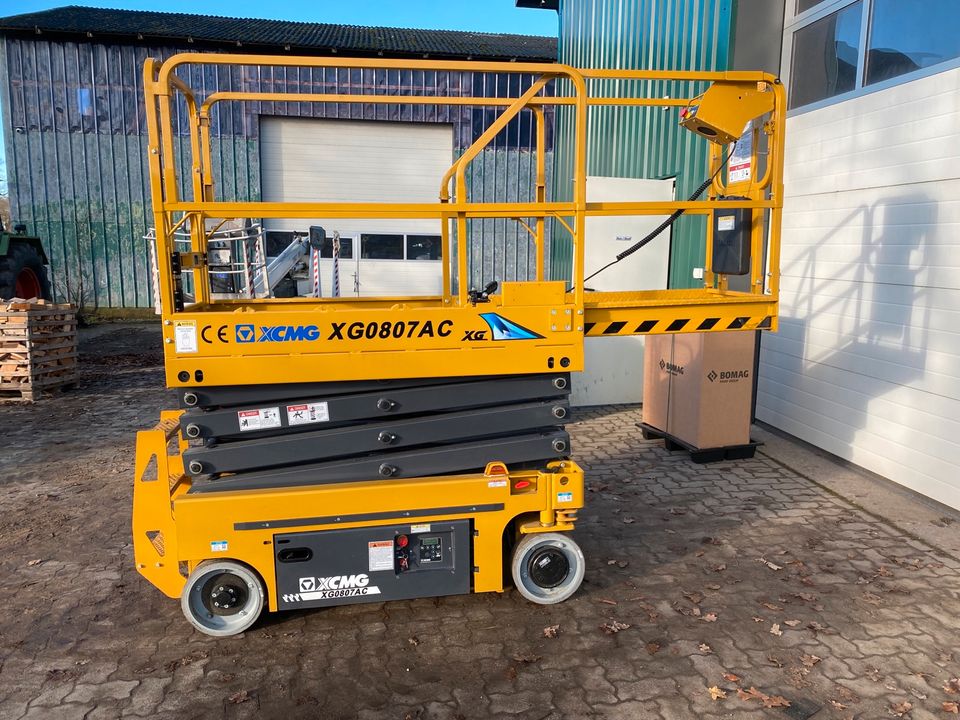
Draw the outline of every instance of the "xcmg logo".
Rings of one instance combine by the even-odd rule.
[[[319,328],[315,325],[297,325],[259,326],[259,336],[255,326],[251,324],[240,324],[235,326],[236,343],[272,342],[313,341],[319,339],[320,335]]]
[[[334,590],[350,588],[360,588],[369,586],[369,578],[367,574],[348,575],[324,577],[303,577],[299,578],[299,588],[301,592],[308,592],[324,590]]]

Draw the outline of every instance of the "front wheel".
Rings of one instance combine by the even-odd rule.
[[[511,565],[513,578],[517,589],[526,599],[539,604],[554,604],[564,601],[576,592],[583,580],[585,569],[584,555],[574,540],[567,535],[559,533],[535,533],[524,536],[515,548]]]
[[[241,633],[254,624],[263,609],[265,596],[263,585],[258,575],[248,567],[235,561],[203,561],[190,575],[182,592],[181,605],[184,614],[193,626],[205,634],[217,637],[225,637]]]

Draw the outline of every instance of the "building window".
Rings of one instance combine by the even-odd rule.
[[[406,256],[408,260],[440,260],[440,254],[441,238],[437,235],[408,235],[406,238]]]
[[[399,234],[361,234],[361,259],[379,259],[404,260],[404,236]]]
[[[826,0],[796,0],[796,14],[800,14],[820,4]]]
[[[843,99],[870,86],[902,77],[904,82],[914,79],[917,73],[931,67],[935,73],[960,59],[960,0],[795,0],[795,16],[786,23],[786,43],[789,61],[790,109],[797,108],[834,98]]]
[[[855,90],[857,82],[862,2],[858,2],[850,6],[805,26],[794,34],[792,68],[803,70],[791,73],[791,106],[796,107]]]
[[[960,3],[955,0],[874,0],[869,47],[866,64],[866,85],[872,84],[960,57]]]
[[[340,237],[340,246],[339,257],[342,259],[352,259],[353,255],[353,239],[348,237]],[[333,238],[328,236],[321,241],[320,258],[333,258]]]

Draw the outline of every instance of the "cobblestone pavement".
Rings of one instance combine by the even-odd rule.
[[[133,571],[129,529],[134,430],[152,425],[169,395],[163,390],[156,330],[132,326],[102,329],[83,344],[84,377],[75,391],[31,407],[0,407],[4,431],[0,460],[0,608],[0,719],[22,718],[367,718],[422,719],[508,717],[531,718],[947,718],[959,697],[960,564],[761,454],[754,460],[697,466],[638,435],[639,408],[599,408],[577,413],[571,428],[576,455],[589,471],[589,503],[576,533],[588,560],[586,582],[576,597],[557,607],[527,604],[514,592],[282,613],[267,617],[242,637],[217,641],[190,630],[176,602],[163,597]],[[556,637],[544,637],[548,626],[558,626]]]

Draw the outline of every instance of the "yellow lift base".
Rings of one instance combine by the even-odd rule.
[[[170,598],[182,598],[187,619],[195,619],[183,590],[188,586],[203,589],[196,577],[222,570],[249,568],[250,618],[231,622],[232,615],[210,615],[195,625],[210,635],[231,635],[250,625],[263,608],[272,612],[280,609],[273,538],[277,532],[292,529],[304,532],[410,525],[416,533],[438,523],[468,520],[472,531],[472,591],[477,592],[503,592],[505,548],[515,547],[514,561],[522,561],[527,535],[553,543],[563,552],[580,553],[576,545],[552,534],[571,532],[584,502],[583,470],[573,461],[552,462],[542,471],[508,472],[504,466],[492,462],[485,473],[382,481],[188,495],[192,482],[184,473],[181,454],[187,446],[178,436],[180,411],[164,411],[156,428],[138,432],[134,490],[133,537],[137,571]],[[365,586],[330,588],[330,592],[358,591],[355,595],[329,596],[339,602],[376,599],[362,592]],[[584,564],[581,554],[570,563],[579,574],[572,590],[581,584]],[[560,601],[566,597],[530,597],[540,603]],[[371,509],[376,509],[377,520],[370,521]]]

